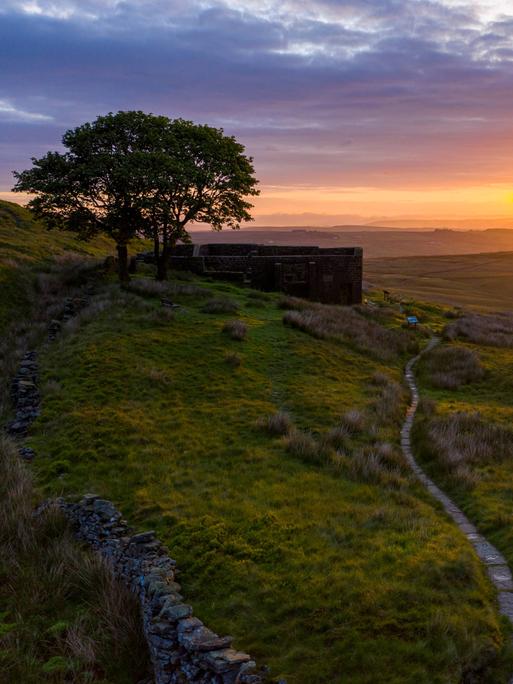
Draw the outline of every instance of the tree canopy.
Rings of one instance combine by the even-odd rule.
[[[160,276],[165,278],[165,267],[171,247],[180,239],[188,239],[187,226],[192,221],[207,223],[215,230],[239,227],[241,222],[251,220],[250,210],[252,206],[247,198],[258,194],[252,159],[244,154],[244,147],[222,130],[180,119],[175,120],[138,111],[126,111],[99,117],[93,122],[84,124],[65,133],[62,140],[67,152],[49,152],[40,159],[32,158],[32,169],[14,173],[16,183],[13,190],[35,194],[28,206],[50,226],[73,231],[85,240],[101,232],[111,237],[117,244],[120,279],[127,280],[127,244],[136,235],[153,237]]]

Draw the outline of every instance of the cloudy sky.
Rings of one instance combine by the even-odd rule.
[[[0,197],[8,198],[12,183],[11,170],[27,168],[30,158],[58,148],[63,131],[111,110],[138,109],[220,126],[240,139],[254,158],[262,193],[255,210],[256,217],[278,213],[362,214],[366,216],[513,215],[513,3],[509,0],[63,0],[2,0],[0,7]]]

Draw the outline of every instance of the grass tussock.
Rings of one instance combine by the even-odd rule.
[[[317,304],[288,298],[282,301],[282,305],[289,304],[294,306],[294,310],[288,310],[283,317],[283,323],[321,339],[330,339],[350,343],[359,350],[370,353],[379,359],[388,360],[395,358],[399,355],[416,349],[416,342],[409,332],[402,330],[392,330],[387,328],[380,323],[364,316],[354,308],[333,306]]]
[[[258,290],[250,290],[245,293],[247,298],[253,306],[256,302],[260,303],[264,303],[272,301],[272,295],[266,292]]]
[[[246,324],[242,321],[238,319],[227,321],[223,324],[222,332],[230,336],[229,337],[234,340],[241,341],[245,339],[248,329]]]
[[[377,396],[374,400],[371,406],[377,420],[380,425],[400,425],[404,417],[404,409],[406,397],[406,392],[404,386],[394,380],[389,376],[381,372],[377,378],[377,373],[373,377],[373,384],[377,386],[378,390]],[[379,382],[375,382],[378,378]]]
[[[402,465],[402,458],[394,447],[388,444],[375,444],[375,445],[358,449],[352,454],[349,460],[349,473],[355,480],[380,485],[384,487],[399,487],[405,484],[406,480],[399,466]]]
[[[206,288],[187,282],[163,281],[158,281],[147,278],[134,278],[123,287],[128,291],[143,297],[171,297],[176,296],[201,297],[199,298],[211,296],[211,291]]]
[[[237,313],[239,306],[237,302],[233,300],[226,298],[214,298],[206,302],[202,309],[202,313],[215,314],[233,314]]]
[[[513,347],[513,313],[499,313],[486,315],[473,313],[463,315],[447,325],[444,330],[444,336],[449,340],[453,340],[461,338],[474,343],[490,346],[509,348]]]
[[[242,362],[242,359],[240,355],[234,352],[226,352],[224,357],[225,363],[233,368],[237,368],[241,366]]]
[[[429,375],[429,380],[433,386],[443,389],[457,389],[463,385],[481,380],[484,376],[485,372],[480,360],[478,353],[465,347],[453,345],[455,346],[448,346],[436,347],[424,357],[425,367]]]
[[[326,463],[326,453],[321,443],[315,439],[313,435],[308,432],[294,428],[284,437],[284,445],[289,453],[303,462],[308,464],[317,465]]]
[[[312,307],[313,303],[309,301],[295,297],[289,296],[284,296],[279,299],[277,304],[278,308],[283,309],[289,311],[303,311],[308,309]]]
[[[345,424],[341,424],[330,429],[323,437],[324,443],[336,450],[347,449],[352,432]]]
[[[350,409],[343,414],[340,419],[340,426],[344,429],[351,435],[361,433],[365,429],[367,418],[363,411],[356,409]]]
[[[279,411],[275,413],[260,419],[257,422],[257,426],[267,432],[268,434],[276,436],[284,436],[291,432],[294,428],[293,422],[289,414],[284,411]]]
[[[513,431],[485,420],[479,413],[456,412],[446,416],[433,416],[422,423],[417,434],[423,448],[445,473],[465,488],[472,488],[480,479],[478,471],[481,467],[513,458]]]
[[[74,540],[71,529],[61,511],[56,506],[48,506],[38,515],[34,517],[32,506],[34,495],[31,475],[19,458],[14,444],[4,438],[0,442],[0,602],[4,612],[0,613],[0,670],[5,682],[93,682],[100,681],[125,682],[144,676],[148,669],[148,659],[136,598],[119,583],[115,581],[109,568],[99,556],[85,550]]]

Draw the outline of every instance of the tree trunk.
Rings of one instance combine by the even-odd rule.
[[[160,252],[160,244],[159,235],[157,230],[155,230],[154,233],[154,262],[157,266],[159,262]]]
[[[119,280],[121,284],[126,283],[130,281],[130,276],[128,270],[128,249],[126,244],[117,243],[118,265],[118,270]]]
[[[157,263],[157,280],[162,281],[167,279],[167,272],[169,253],[170,253],[168,236],[166,228],[163,232],[162,248]]]

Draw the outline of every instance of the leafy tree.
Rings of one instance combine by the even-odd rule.
[[[62,140],[68,151],[64,153],[50,152],[40,159],[32,158],[33,168],[15,174],[16,184],[13,190],[36,194],[28,206],[52,228],[56,227],[76,232],[82,239],[88,239],[99,233],[104,233],[113,239],[117,246],[120,281],[128,281],[127,256],[128,243],[137,233],[145,228],[143,209],[148,193],[146,172],[150,165],[152,131],[165,122],[165,117],[157,117],[138,111],[130,111],[98,117],[93,123],[87,123],[65,133]]]
[[[35,194],[28,206],[49,226],[74,231],[84,240],[103,232],[117,243],[120,281],[128,280],[128,243],[137,234],[154,237],[159,277],[165,277],[170,250],[177,240],[189,238],[185,226],[191,221],[207,222],[217,231],[226,225],[236,229],[242,220],[250,220],[250,205],[243,197],[258,194],[252,161],[243,154],[244,148],[233,137],[225,136],[222,130],[136,111],[109,114],[64,133],[63,140],[67,153],[50,152],[40,159],[33,158],[31,169],[14,174],[17,181],[13,190]]]
[[[152,174],[154,189],[148,200],[147,218],[151,235],[154,239],[158,279],[165,279],[170,252],[178,240],[188,241],[187,225],[191,222],[207,223],[215,230],[220,230],[224,227],[238,228],[241,221],[250,221],[251,204],[244,198],[258,194],[252,160],[244,155],[244,147],[231,136],[225,136],[223,130],[179,119],[167,123],[161,131],[160,142],[154,156]]]

